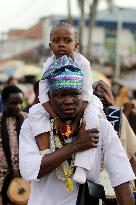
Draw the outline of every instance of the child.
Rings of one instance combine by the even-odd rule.
[[[78,41],[77,35],[72,25],[66,23],[62,23],[52,28],[50,35],[50,42],[49,46],[53,54],[47,61],[44,65],[43,72],[47,71],[50,66],[55,70],[55,66],[64,67],[66,61],[66,68],[70,64],[75,62],[75,67],[80,68],[83,72],[83,105],[80,114],[77,118],[72,126],[72,132],[73,134],[76,130],[81,118],[82,118],[84,113],[84,119],[88,118],[87,112],[88,106],[91,107],[92,113],[92,118],[90,119],[92,123],[92,127],[99,128],[99,120],[100,110],[102,105],[98,99],[93,97],[93,94],[91,78],[91,70],[89,61],[84,57],[80,54],[76,52],[79,46]],[[43,106],[41,106],[41,110],[38,110],[31,108],[29,112],[29,117],[36,120],[31,121],[31,125],[33,128],[33,134],[35,137],[38,146],[42,155],[48,154],[50,151],[49,146],[50,148],[49,137],[49,132],[51,129],[49,121],[50,115],[54,119],[57,130],[62,133],[65,125],[63,121],[56,115],[51,107],[48,96],[48,86],[47,79],[44,79],[44,74],[42,80],[40,81],[39,90],[39,96],[40,102]],[[85,183],[86,179],[86,174],[85,170],[90,170],[95,159],[95,149],[91,149],[92,154],[91,157],[92,161],[86,161],[81,159],[85,158],[88,151],[79,153],[75,156],[75,166],[77,167],[73,178],[76,182],[81,183]],[[42,126],[38,124],[39,120]],[[91,111],[89,107],[89,112]],[[46,93],[46,95],[43,94]],[[87,124],[86,127],[87,129]],[[90,160],[90,156],[89,159]]]

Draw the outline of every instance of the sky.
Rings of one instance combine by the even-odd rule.
[[[50,15],[55,15],[53,14],[60,15],[67,15],[67,0],[37,0],[39,1],[33,0],[0,0],[0,34],[9,30],[9,29],[16,28],[27,28],[37,22],[38,22],[39,18]],[[123,7],[136,8],[136,1],[134,0],[114,0],[114,4],[118,6]],[[77,2],[77,0],[71,0],[72,8],[71,7],[72,13],[72,15],[76,15],[76,17],[79,13]],[[103,9],[106,8],[106,3],[105,5],[106,0],[100,0],[99,9]]]

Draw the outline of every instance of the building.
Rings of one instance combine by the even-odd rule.
[[[102,63],[110,62],[111,63],[115,63],[118,54],[123,64],[128,65],[136,63],[136,9],[123,8],[125,9],[114,7],[111,11],[107,10],[99,11],[97,15],[97,19],[95,27],[93,31],[92,40],[93,44],[92,49],[92,54]],[[12,56],[17,55],[21,53],[44,44],[45,49],[48,49],[49,42],[50,36],[50,31],[53,25],[60,22],[66,21],[66,17],[58,16],[51,16],[40,19],[39,23],[28,29],[20,31],[16,30],[12,30],[8,32],[8,38],[0,41],[0,58],[6,58]],[[86,17],[85,21],[85,25],[83,39],[83,50],[85,51],[87,43],[88,35],[88,20]],[[78,17],[73,17],[73,24],[78,30],[79,26],[79,21]]]
[[[28,29],[24,30],[19,29],[15,29],[9,30],[5,37],[5,35],[1,36],[0,43],[0,60],[9,59],[13,57],[17,57],[22,54],[24,55],[24,52],[28,52],[32,50],[36,47],[42,44],[42,23],[40,20],[38,23]]]
[[[127,8],[125,9],[115,7],[111,10],[107,10],[99,11],[97,15],[97,19],[95,27],[93,31],[92,40],[93,44],[92,48],[92,52],[95,57],[99,58],[101,62],[108,61],[115,61],[116,57],[116,53],[118,53],[122,59],[122,62],[129,65],[131,63],[136,63],[136,9],[131,9]],[[66,21],[66,17],[52,17],[50,18],[46,18],[44,19],[45,37],[45,42],[44,40],[45,47],[48,47],[49,39],[49,35],[51,27],[57,23],[61,22]],[[83,39],[83,47],[85,51],[85,49],[87,44],[88,34],[88,20],[86,17]],[[73,24],[77,29],[78,31],[79,25],[79,21],[77,17],[73,17]]]

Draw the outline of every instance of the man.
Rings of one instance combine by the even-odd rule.
[[[136,176],[136,161],[134,166],[134,156],[136,152],[136,136],[131,127],[125,115],[127,115],[124,108],[123,113],[121,109],[120,110],[120,116],[118,116],[118,124],[120,124],[116,127],[118,127],[118,135],[125,150],[127,154],[134,172]],[[112,106],[114,110],[114,99],[111,88],[105,82],[101,81],[97,81],[97,82],[93,84],[94,94],[98,96],[103,103],[105,112],[106,115],[107,113],[107,117],[109,120],[108,114],[109,116],[108,109]],[[118,108],[120,107],[115,107],[116,110],[120,109]],[[115,116],[116,118],[117,120],[117,116]],[[115,124],[114,122],[114,126],[115,128]],[[115,109],[114,112],[115,114]],[[113,119],[112,120],[113,122]]]
[[[128,120],[135,134],[136,134],[136,112],[135,111],[136,107],[134,103],[130,101],[130,102],[125,103],[123,107],[123,111],[126,116],[126,117]]]
[[[2,200],[3,205],[10,204],[12,204],[8,197],[7,196],[7,190],[10,182],[14,175],[15,176],[19,176],[18,154],[18,139],[21,126],[25,117],[26,117],[26,113],[21,112],[21,106],[23,102],[24,96],[22,91],[17,87],[13,85],[8,85],[10,86],[5,87],[2,92],[1,94],[4,107],[3,112],[4,113],[0,113],[0,194],[1,192],[0,200]]]
[[[76,205],[78,190],[78,184],[73,182],[73,188],[72,192],[68,192],[66,186],[71,186],[69,178],[72,180],[73,169],[71,161],[72,156],[78,152],[88,150],[92,147],[92,143],[96,143],[94,136],[97,135],[97,129],[91,129],[85,130],[85,124],[84,120],[81,124],[75,138],[68,144],[59,138],[58,133],[54,132],[54,126],[50,134],[50,153],[43,156],[40,153],[35,141],[29,119],[26,119],[21,128],[19,144],[19,160],[21,175],[27,180],[31,181],[32,189],[28,204],[29,205],[41,205],[45,204],[52,205],[56,204],[57,205]],[[99,141],[96,154],[96,158],[92,169],[87,174],[87,179],[99,183],[101,160],[103,158],[105,166],[109,173],[112,185],[114,188],[118,201],[120,205],[133,205],[134,203],[132,195],[129,186],[129,181],[134,179],[135,177],[130,165],[128,159],[116,134],[111,124],[106,119],[100,120],[99,135]],[[80,111],[82,104],[82,82],[73,81],[71,85],[70,80],[71,76],[75,77],[75,75],[80,74],[73,71],[67,71],[68,68],[62,68],[53,77],[50,71],[50,76],[48,82],[51,89],[49,92],[49,96],[52,107],[58,116],[64,120],[73,121]],[[65,77],[61,81],[60,78],[62,72]],[[41,110],[45,112],[41,105],[37,104],[36,107],[41,106]],[[89,127],[89,120],[88,122],[87,121]]]

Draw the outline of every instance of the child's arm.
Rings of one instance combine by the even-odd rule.
[[[40,151],[46,150],[46,155],[48,150],[49,151],[50,146],[49,143],[49,132],[51,128],[50,127],[50,121],[49,116],[43,107],[40,103],[34,105],[30,108],[28,117],[30,121],[30,125],[32,129],[32,131],[33,137],[34,137],[40,152],[40,154],[45,155]]]
[[[87,102],[91,101],[91,98],[93,94],[92,83],[93,82],[92,77],[92,70],[90,64],[90,63],[84,56],[79,53],[75,56],[75,61],[79,67],[83,72],[83,98],[84,101],[89,101]]]
[[[79,124],[80,124],[80,119],[83,117],[85,109],[86,109],[88,102],[87,101],[83,101],[83,103],[79,113],[78,114],[72,126],[72,133],[75,132],[77,132]]]
[[[45,104],[44,103],[49,101],[48,93],[49,87],[48,89],[48,85],[46,78],[45,80],[41,80],[39,83],[39,100],[41,104]]]
[[[46,78],[45,80],[41,80],[39,83],[39,100],[41,104],[45,103],[45,102],[49,101],[48,92],[49,88],[48,87],[48,83]],[[54,60],[54,57],[52,56],[47,59],[47,60],[43,65],[42,73],[44,74],[44,73],[48,68]]]
[[[45,132],[45,133],[40,134],[35,137],[36,141],[37,144],[41,154],[43,154],[41,153],[45,150],[48,151],[46,150],[50,149],[49,136],[49,132]]]
[[[77,116],[76,120],[79,122],[82,117],[83,117],[85,109],[86,109],[88,102],[87,101],[83,101],[83,103],[79,113]]]

